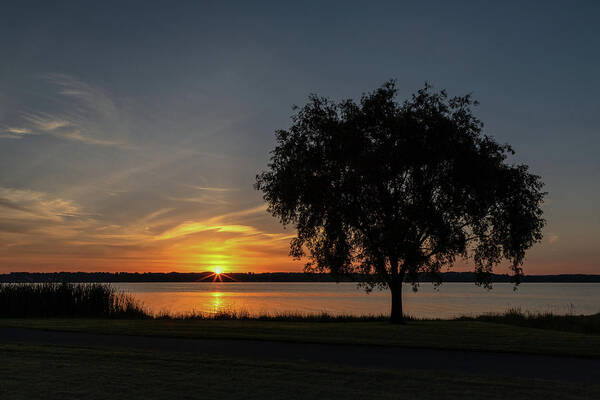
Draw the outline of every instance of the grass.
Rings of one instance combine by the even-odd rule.
[[[404,325],[393,325],[387,322],[299,322],[243,320],[203,320],[77,319],[52,318],[40,319],[22,319],[0,319],[0,326],[110,334],[196,338],[267,340],[313,343],[332,343],[412,347],[422,348],[509,352],[594,357],[600,357],[600,335],[596,335],[523,327],[497,323],[477,321],[413,321]]]
[[[201,356],[152,351],[94,349],[67,347],[0,344],[0,398],[8,400],[35,399],[73,399],[142,398],[151,400],[167,398],[188,399],[323,399],[439,399],[504,399],[509,395],[514,400],[538,398],[574,400],[600,398],[600,386],[572,384],[538,380],[495,378],[453,373],[404,370],[373,370],[298,362],[276,362]]]
[[[279,313],[274,313],[252,314],[244,310],[222,310],[212,313],[193,312],[177,313],[171,313],[165,312],[147,316],[151,319],[168,320],[224,320],[247,321],[269,321],[292,322],[360,322],[389,321],[389,316],[385,315],[363,315],[359,316],[347,314],[330,314],[326,312],[316,313],[287,312]],[[407,320],[415,320],[412,318],[407,318]]]
[[[489,313],[474,317],[466,316],[457,318],[451,321],[472,321],[487,322],[533,328],[590,334],[600,334],[600,313],[592,315],[558,315],[550,313],[535,313],[523,312],[519,309],[511,309],[504,313]],[[332,315],[324,312],[315,314],[291,313],[261,314],[254,315],[244,311],[222,311],[215,313],[199,313],[195,312],[175,314],[163,313],[147,317],[162,320],[208,320],[253,321],[286,322],[389,322],[389,315],[365,315],[361,316],[347,315]],[[439,319],[421,319],[408,316],[404,318],[407,323],[430,321],[450,321]]]
[[[478,321],[507,324],[524,327],[543,329],[590,334],[600,334],[600,313],[592,315],[557,315],[550,313],[533,313],[523,312],[519,309],[512,309],[505,313],[499,314],[490,313],[475,317],[462,317],[457,320],[472,321]]]
[[[0,317],[117,317],[138,318],[148,316],[142,306],[130,295],[118,291],[109,284],[101,284],[41,283],[39,284],[0,284]]]

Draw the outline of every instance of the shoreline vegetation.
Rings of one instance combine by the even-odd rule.
[[[214,313],[156,314],[149,313],[142,304],[129,294],[117,290],[109,284],[42,283],[38,284],[0,284],[0,328],[18,328],[114,335],[169,337],[193,339],[262,340],[271,341],[357,345],[515,353],[600,358],[600,313],[592,315],[569,315],[535,314],[513,310],[500,314],[489,314],[445,320],[406,318],[406,324],[391,324],[387,315],[365,316],[290,313],[282,314],[252,315],[243,311],[226,311]]]
[[[337,323],[386,323],[390,318],[386,315],[334,315],[326,313],[310,314],[297,312],[265,314],[252,314],[243,310],[223,310],[212,313],[192,312],[175,314],[164,312],[152,313],[132,295],[118,290],[109,284],[103,283],[23,283],[0,284],[0,318],[99,318],[178,321],[242,321],[308,323],[330,322]],[[592,315],[558,315],[550,313],[532,313],[518,309],[510,309],[503,313],[491,313],[474,316],[464,316],[448,320],[415,318],[410,316],[405,317],[408,323],[435,321],[458,322],[475,322],[501,324],[530,328],[600,335],[600,312]]]
[[[211,282],[215,276],[214,272],[185,273],[177,272],[162,273],[98,272],[54,272],[50,273],[34,272],[12,272],[5,274],[0,274],[0,283],[45,283],[49,282],[88,283],[182,282]],[[358,282],[363,279],[358,273],[351,276],[344,276],[337,279],[326,273],[282,272],[274,272],[270,273],[233,273],[219,274],[219,282]],[[600,275],[582,274],[560,274],[556,275],[526,275],[521,278],[522,283],[539,283],[543,282],[556,283],[600,283]],[[465,282],[472,283],[477,280],[474,272],[446,272],[441,274],[442,282]],[[491,274],[491,283],[508,283],[513,282],[508,274]],[[425,274],[420,278],[420,282],[432,282]]]
[[[6,283],[0,284],[0,317],[72,317],[121,318],[144,318],[149,316],[142,304],[131,295],[115,288],[109,284],[89,283],[64,283]]]

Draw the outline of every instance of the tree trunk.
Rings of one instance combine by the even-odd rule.
[[[402,306],[402,280],[398,281],[400,282],[395,282],[390,286],[392,302],[391,300],[391,317],[390,321],[393,323],[404,323],[403,311]]]

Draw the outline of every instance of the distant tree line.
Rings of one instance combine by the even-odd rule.
[[[97,282],[121,283],[132,282],[212,282],[216,275],[212,272],[192,273],[184,273],[172,272],[168,273],[90,272],[63,272],[45,273],[23,272],[12,272],[7,274],[0,274],[0,283],[31,283],[54,282],[86,283]],[[328,273],[296,273],[292,272],[250,273],[235,273],[221,274],[217,280],[225,282],[337,282],[360,282],[365,278],[358,274],[341,277],[337,280]],[[522,282],[553,282],[560,283],[577,282],[600,283],[600,275],[572,274],[563,274],[559,275],[527,275],[522,278]],[[447,272],[441,274],[442,282],[476,282],[476,274],[472,272]],[[511,277],[507,274],[492,274],[491,281],[497,283],[506,283],[511,282]],[[431,281],[424,273],[421,282]]]

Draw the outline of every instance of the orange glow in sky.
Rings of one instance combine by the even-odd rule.
[[[218,206],[208,215],[201,210],[171,207],[163,207],[141,213],[132,208],[119,222],[108,222],[89,212],[76,201],[28,190],[0,189],[0,199],[16,206],[0,208],[0,219],[9,227],[19,223],[30,229],[19,232],[0,232],[3,245],[0,252],[0,273],[15,271],[62,271],[197,272],[212,271],[217,276],[226,272],[248,272],[301,271],[305,262],[292,259],[289,255],[289,240],[294,237],[294,230],[282,228],[266,211],[266,205],[260,204],[227,211]],[[529,252],[525,264],[525,271],[530,274],[575,272],[596,273],[593,253],[587,260],[585,252],[580,253],[576,270],[570,269],[563,259],[554,257],[564,246],[571,247],[578,244],[566,243],[560,235],[551,232],[546,234],[543,243],[537,245]],[[458,263],[455,270],[471,270],[470,266]],[[218,191],[219,198],[223,198],[223,191]],[[497,272],[506,272],[503,268]]]
[[[0,207],[0,221],[6,229],[0,232],[0,273],[15,271],[61,271],[196,272],[213,271],[217,276],[225,272],[246,272],[301,271],[305,262],[289,258],[289,240],[294,237],[294,229],[284,229],[266,211],[266,206],[258,201],[251,206],[223,207],[219,204],[212,209],[191,208],[185,203],[180,207],[162,207],[152,210],[128,209],[119,220],[108,220],[88,210],[77,201],[37,191],[0,188],[0,198],[11,207]],[[549,231],[542,242],[529,251],[524,267],[527,274],[573,273],[597,273],[594,253],[586,252],[587,244],[582,242],[567,242],[560,234]],[[562,257],[556,257],[568,248],[582,248],[578,254],[576,266],[572,266]],[[239,195],[234,191],[227,192],[215,191],[217,199],[234,198]],[[455,270],[471,270],[470,266],[458,263]]]

